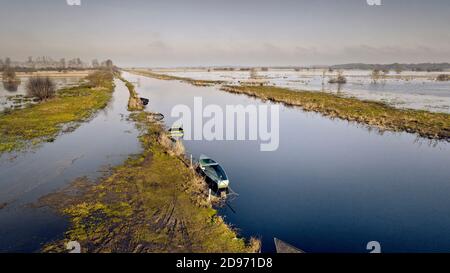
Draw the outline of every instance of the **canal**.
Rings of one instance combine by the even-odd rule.
[[[384,252],[448,252],[450,247],[450,147],[448,143],[432,143],[408,133],[381,133],[353,123],[325,118],[318,114],[305,112],[300,109],[281,106],[280,119],[280,145],[278,151],[261,153],[259,141],[185,141],[187,152],[197,158],[202,154],[206,154],[221,163],[228,173],[233,191],[238,194],[230,197],[229,205],[220,209],[220,214],[245,237],[260,236],[263,242],[263,252],[274,252],[273,238],[277,237],[307,252],[366,252],[367,242],[379,241]],[[214,104],[225,109],[226,105],[258,105],[267,103],[255,98],[223,92],[216,87],[198,87],[175,81],[164,81],[124,73],[125,78],[136,84],[139,94],[150,99],[149,110],[164,113],[167,126],[171,126],[176,119],[170,116],[173,106],[181,104],[193,107],[195,97],[203,97],[203,105]]]

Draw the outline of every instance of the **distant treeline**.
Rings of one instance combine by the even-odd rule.
[[[22,72],[29,73],[41,71],[82,71],[88,69],[86,68],[69,68],[71,67],[65,68],[56,68],[52,67],[46,68],[38,68],[40,69],[35,68],[23,67],[16,67],[18,66],[14,67],[15,72]],[[0,72],[7,68],[4,66],[0,66]]]
[[[390,64],[374,64],[354,63],[349,64],[343,64],[330,66],[331,69],[346,69],[369,70],[376,70],[374,69],[383,70],[390,70],[425,71],[431,72],[435,71],[438,72],[450,70],[450,63],[429,63],[407,64],[394,63]]]

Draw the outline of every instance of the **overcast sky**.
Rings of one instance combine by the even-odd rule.
[[[66,0],[0,0],[0,59],[9,56],[15,59],[25,60],[27,56],[45,55],[56,58],[67,57],[80,57],[85,60],[111,58],[118,64],[124,66],[186,66],[209,65],[299,65],[332,64],[355,62],[380,63],[403,62],[450,62],[450,0],[382,0],[382,6],[369,6],[366,0],[181,0],[81,0],[82,6],[68,6]]]

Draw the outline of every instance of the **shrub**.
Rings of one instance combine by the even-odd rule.
[[[374,69],[372,72],[371,76],[372,80],[373,83],[375,84],[381,79],[382,75],[380,70],[378,69]]]
[[[18,79],[16,75],[16,73],[14,69],[10,67],[6,67],[3,72],[2,74],[2,78],[3,82],[11,82],[18,81]]]
[[[342,73],[343,72],[339,71],[337,77],[335,78],[330,79],[329,82],[331,84],[343,84],[347,83],[347,79],[346,78]]]
[[[103,87],[107,87],[109,82],[111,82],[113,79],[113,74],[105,70],[101,70],[91,73],[86,77],[89,82],[91,87],[95,87],[99,88]]]
[[[438,81],[450,81],[450,75],[448,74],[441,74],[435,79]]]
[[[33,77],[28,80],[26,87],[27,92],[28,96],[37,98],[40,100],[45,100],[53,97],[56,93],[56,86],[54,82],[48,77]]]

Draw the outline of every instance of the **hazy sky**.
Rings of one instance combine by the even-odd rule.
[[[82,6],[68,6],[65,0],[0,0],[0,58],[9,56],[15,59],[25,60],[27,56],[45,55],[56,58],[67,57],[80,57],[86,60],[94,58],[111,58],[121,66],[252,65],[297,65],[330,64],[357,62],[383,63],[392,62],[450,62],[450,0],[382,0],[382,6],[369,6],[366,0],[226,0],[81,0]]]

